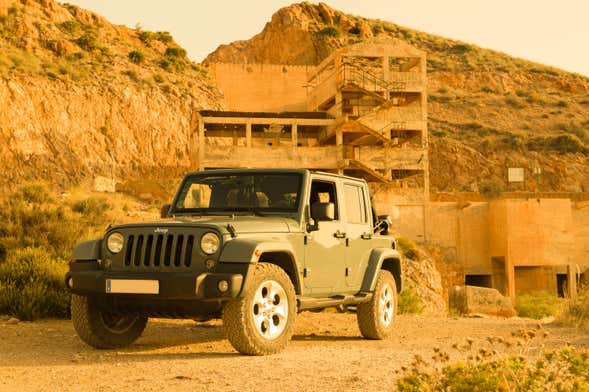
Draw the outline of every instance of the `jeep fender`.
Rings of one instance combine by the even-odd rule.
[[[361,287],[361,291],[366,292],[372,292],[376,284],[378,273],[382,268],[388,270],[394,277],[398,292],[402,291],[402,272],[401,257],[400,253],[396,250],[388,248],[374,248],[371,253]]]
[[[102,239],[91,240],[82,242],[76,245],[72,253],[71,257],[72,261],[79,261],[100,260],[101,256]]]
[[[271,241],[255,239],[239,238],[226,243],[221,252],[219,262],[223,264],[235,263],[254,264],[260,262],[270,262],[284,269],[291,279],[296,293],[301,295],[300,268],[299,263],[296,257],[292,244],[286,241]],[[247,273],[244,279],[243,286],[247,283],[248,277],[252,272],[252,268],[247,268]]]

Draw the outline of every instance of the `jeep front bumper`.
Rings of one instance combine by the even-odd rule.
[[[71,269],[66,275],[66,284],[72,293],[87,296],[95,295],[102,296],[112,296],[119,295],[149,297],[154,297],[158,299],[214,301],[228,299],[237,297],[241,291],[244,275],[231,273],[204,273],[198,274],[187,272],[121,272],[90,269],[88,265],[84,266],[73,263]]]

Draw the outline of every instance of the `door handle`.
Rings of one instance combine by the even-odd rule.
[[[335,238],[339,238],[341,239],[346,238],[346,233],[344,232],[340,232],[339,230],[335,232],[334,235]]]
[[[365,240],[368,240],[372,238],[372,234],[368,233],[363,233],[362,235],[361,233],[361,238]]]

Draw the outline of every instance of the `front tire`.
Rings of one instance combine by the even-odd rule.
[[[296,300],[294,288],[288,276],[283,269],[275,265],[267,263],[255,264],[253,273],[246,283],[242,297],[231,301],[225,304],[222,317],[227,337],[231,344],[238,352],[248,355],[267,355],[277,353],[283,350],[292,336],[294,323],[296,315]]]
[[[82,341],[91,346],[100,349],[109,349],[127,346],[134,342],[142,333],[146,326],[148,318],[144,316],[126,315],[104,312],[97,307],[90,298],[83,296],[72,294],[71,311],[73,324],[75,329]]]
[[[368,339],[381,340],[387,338],[392,332],[396,317],[397,307],[397,291],[395,281],[391,273],[385,270],[380,270],[378,276],[373,296],[369,302],[364,303],[357,305],[357,320],[362,335]]]

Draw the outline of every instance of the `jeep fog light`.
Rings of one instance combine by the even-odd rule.
[[[116,254],[120,252],[122,250],[124,242],[124,236],[121,234],[117,232],[110,234],[107,240],[107,248],[111,253]]]
[[[219,236],[212,232],[207,232],[209,233],[204,234],[201,239],[200,244],[202,251],[206,254],[212,254],[216,253],[219,248],[220,240]]]
[[[224,293],[225,292],[228,290],[229,286],[228,282],[226,280],[222,280],[218,282],[218,287],[219,291]]]

